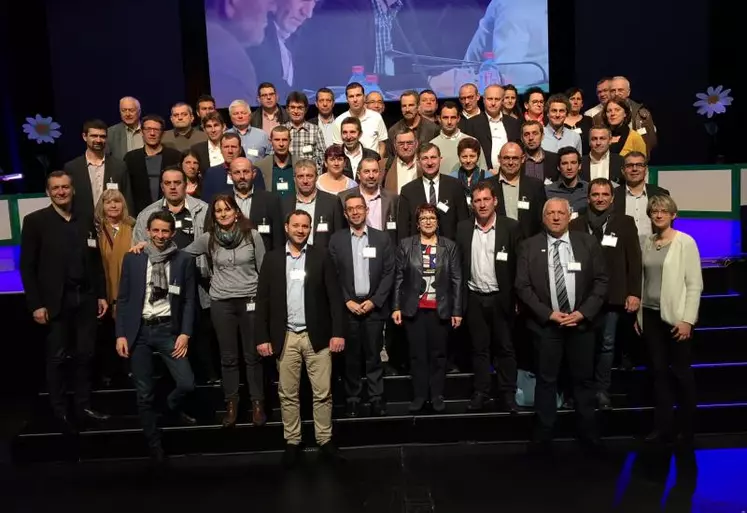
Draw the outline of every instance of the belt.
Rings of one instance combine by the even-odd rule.
[[[158,325],[162,324],[171,323],[171,316],[161,316],[159,317],[147,318],[143,318],[142,321],[143,325],[148,326]]]
[[[495,296],[499,294],[499,291],[491,292],[487,293],[470,289],[469,288],[469,292],[478,296],[485,297],[490,297]]]

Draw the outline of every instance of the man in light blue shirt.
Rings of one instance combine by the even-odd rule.
[[[542,142],[542,150],[557,153],[562,147],[574,147],[581,155],[582,151],[582,143],[580,135],[571,129],[563,125],[570,110],[570,103],[567,97],[561,94],[555,94],[550,97],[547,102],[547,113],[548,123],[544,131],[544,136]]]
[[[233,127],[225,131],[228,133],[234,133],[238,134],[241,140],[241,145],[248,159],[254,164],[261,159],[272,152],[272,147],[268,136],[262,129],[250,127],[250,115],[251,111],[247,102],[243,100],[234,100],[229,107],[229,113]]]

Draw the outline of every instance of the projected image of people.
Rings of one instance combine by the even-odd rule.
[[[547,91],[549,74],[547,0],[206,0],[208,51],[212,93],[222,108],[238,97],[257,105],[257,81],[275,83],[279,99],[294,89],[303,91],[312,99],[319,88],[330,87],[338,101],[345,102],[345,86],[351,82],[363,83],[366,92],[379,91],[386,100],[397,100],[402,92],[409,89],[432,89],[441,97],[457,97],[460,85],[471,81],[481,91],[491,83],[515,84],[520,92],[535,85]]]

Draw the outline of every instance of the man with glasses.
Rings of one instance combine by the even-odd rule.
[[[656,195],[669,195],[669,191],[656,185],[646,183],[647,168],[647,158],[642,152],[633,151],[624,156],[623,171],[624,185],[617,187],[614,194],[614,203],[617,209],[634,219],[637,229],[640,243],[642,248],[647,237],[652,234],[652,228],[651,221],[646,212],[649,197]]]
[[[306,121],[305,117],[308,107],[308,98],[303,92],[293,91],[287,97],[286,105],[290,120],[284,124],[290,131],[290,152],[294,159],[311,159],[316,163],[317,169],[321,170],[324,162],[324,154],[326,147],[322,132],[318,126]]]
[[[259,85],[257,99],[261,108],[255,110],[251,115],[250,125],[255,128],[261,128],[269,137],[274,127],[288,122],[289,118],[287,113],[283,108],[278,105],[276,88],[272,83],[264,82]]]
[[[131,215],[135,216],[161,196],[161,173],[166,167],[181,164],[181,152],[173,148],[162,145],[162,138],[166,122],[158,115],[147,115],[142,120],[142,130],[144,147],[130,151],[125,155],[124,160],[128,170],[131,187],[134,209]]]
[[[119,109],[121,122],[107,128],[107,154],[117,159],[123,159],[126,153],[135,149],[142,148],[144,144],[140,118],[141,114],[140,102],[134,97],[126,96],[121,99],[119,103]]]
[[[395,194],[399,194],[404,186],[417,178],[418,174],[417,162],[415,157],[417,152],[418,144],[415,134],[411,129],[404,127],[395,135],[395,154],[389,157],[385,166],[386,172],[384,180],[384,187]]]
[[[394,247],[390,237],[384,232],[367,226],[368,207],[363,196],[356,191],[346,197],[344,201],[344,213],[350,228],[337,231],[331,238],[329,245],[329,254],[335,265],[347,310],[348,333],[346,339],[344,380],[347,402],[346,417],[355,417],[359,415],[362,389],[361,374],[361,358],[365,361],[366,382],[371,416],[387,415],[384,397],[383,369],[381,355],[384,344],[384,323],[390,313],[390,297],[394,279]]]
[[[499,158],[500,165],[498,174],[489,179],[498,197],[498,214],[518,221],[523,237],[528,238],[542,231],[542,208],[546,200],[545,188],[541,180],[527,176],[522,176],[521,171],[525,158],[522,148],[518,144],[510,142],[501,147]]]
[[[480,95],[476,85],[472,83],[468,83],[461,86],[459,90],[459,101],[462,106],[462,113],[463,121],[475,117],[481,113],[479,106]],[[465,128],[459,127],[463,130]]]
[[[366,97],[365,105],[369,109],[382,114],[385,112],[385,103],[382,94],[376,91],[374,91],[369,93]]]

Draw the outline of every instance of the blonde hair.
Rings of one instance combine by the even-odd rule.
[[[665,210],[671,214],[678,214],[678,208],[676,203],[671,196],[664,194],[658,194],[650,197],[647,205],[646,214],[650,219],[652,210],[657,209],[661,209]]]
[[[134,227],[135,221],[129,214],[127,203],[122,193],[117,189],[105,189],[96,205],[94,214],[95,224],[97,228],[101,227],[106,219],[106,216],[104,212],[104,203],[111,200],[121,202],[123,206],[122,213],[122,222]]]

